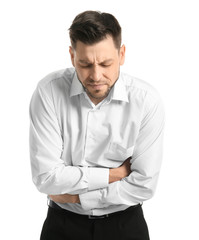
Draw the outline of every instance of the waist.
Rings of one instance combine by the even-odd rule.
[[[75,213],[71,211],[64,209],[56,204],[56,203],[51,200],[50,199],[48,206],[49,204],[49,207],[57,210],[63,213],[63,214],[67,214],[67,215],[80,217],[90,219],[95,219],[108,218],[113,216],[116,215],[122,214],[126,212],[133,211],[135,208],[140,207],[142,206],[139,204],[132,206],[131,206],[124,210],[115,212],[102,215],[85,215],[77,213]]]

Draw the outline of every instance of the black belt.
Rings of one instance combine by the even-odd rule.
[[[139,206],[141,206],[140,204],[133,206],[130,207],[123,211],[120,211],[108,214],[98,216],[92,215],[84,215],[75,213],[62,208],[56,204],[56,203],[51,200],[50,199],[48,206],[49,204],[49,207],[59,210],[60,210],[68,214],[75,216],[82,217],[90,219],[98,219],[107,218],[114,215],[120,214],[126,211],[129,211]]]

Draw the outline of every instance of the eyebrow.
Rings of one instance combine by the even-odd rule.
[[[113,59],[107,59],[103,61],[98,64],[107,64],[113,61]],[[81,60],[80,58],[79,63],[86,64],[87,64],[91,65],[92,63],[86,60]]]

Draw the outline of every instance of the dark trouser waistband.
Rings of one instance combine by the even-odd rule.
[[[125,210],[112,213],[98,216],[90,215],[84,215],[72,212],[62,208],[55,203],[54,201],[50,200],[49,203],[49,207],[59,210],[72,216],[77,216],[81,217],[79,216],[89,219],[99,219],[106,218],[116,215],[121,214],[127,211],[130,211],[135,208],[139,206],[140,206],[140,204],[136,205],[130,207]]]

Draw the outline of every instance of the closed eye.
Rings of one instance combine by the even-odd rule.
[[[106,68],[111,66],[111,64],[107,65],[108,64],[101,64],[102,67]]]
[[[91,65],[80,65],[81,68],[91,68],[93,66]]]

